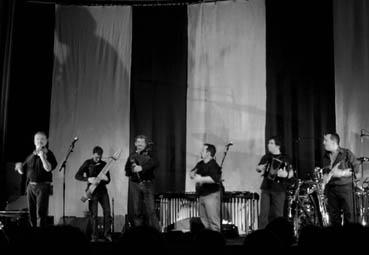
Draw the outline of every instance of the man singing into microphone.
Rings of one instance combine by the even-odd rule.
[[[51,171],[55,169],[57,165],[57,162],[53,153],[47,147],[48,140],[47,139],[47,135],[43,132],[37,132],[34,136],[35,151],[27,157],[23,163],[19,162],[15,164],[15,170],[22,174],[26,171],[27,177],[27,198],[29,213],[30,223],[32,227],[44,227],[47,225],[47,221],[49,202],[49,197],[51,189],[50,185],[52,182],[52,175]]]
[[[221,169],[214,158],[216,153],[216,149],[214,145],[210,144],[204,144],[203,148],[201,152],[201,156],[202,160],[196,164],[196,166],[191,170],[190,177],[196,184],[196,191],[199,196],[199,213],[201,221],[206,229],[209,229],[220,232],[221,223],[220,220],[220,203],[221,181]]]

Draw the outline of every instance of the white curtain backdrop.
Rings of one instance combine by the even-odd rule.
[[[104,157],[111,156],[117,150],[122,149],[121,157],[111,169],[111,182],[108,186],[109,198],[114,200],[115,228],[120,232],[123,222],[123,216],[126,212],[128,179],[124,176],[124,163],[128,155],[129,141],[130,74],[131,57],[131,8],[114,6],[110,7],[84,7],[56,6],[56,24],[54,50],[55,56],[52,94],[50,128],[50,148],[54,151],[60,166],[74,137],[79,138],[66,166],[65,179],[66,184],[65,197],[65,216],[83,216],[88,209],[88,203],[82,203],[80,199],[86,187],[86,183],[74,180],[75,173],[84,161],[92,156],[92,150],[94,146],[99,145],[104,149]],[[58,223],[63,213],[62,204],[62,194],[63,172],[54,171],[54,194],[50,202],[50,209],[55,218]],[[99,205],[99,216],[103,215]]]
[[[230,141],[234,142],[223,165],[223,178],[226,191],[259,191],[261,177],[256,173],[255,168],[263,153],[265,146],[264,142],[266,111],[266,59],[265,30],[265,4],[263,0],[252,0],[248,1],[233,1],[202,4],[188,6],[188,87],[187,110],[187,168],[186,191],[194,191],[194,185],[188,177],[189,171],[199,159],[199,154],[203,143],[211,143],[217,146],[217,160],[220,165],[226,145]]]
[[[341,136],[342,145],[350,149],[355,153],[357,157],[365,156],[369,157],[369,137],[360,140],[360,130],[363,129],[369,130],[369,62],[369,2],[365,0],[357,0],[353,1],[347,0],[334,0],[334,36],[335,78],[336,112],[336,121],[337,131]],[[364,176],[369,176],[369,164],[364,162],[363,166]]]

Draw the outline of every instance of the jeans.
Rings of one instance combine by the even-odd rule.
[[[98,222],[98,204],[99,202],[103,210],[104,228],[104,236],[106,237],[110,235],[111,229],[111,212],[109,198],[108,193],[106,189],[101,189],[93,195],[91,199],[89,201],[89,210],[91,215],[92,229],[92,236],[93,238],[97,238],[98,234],[97,230]]]
[[[259,229],[265,228],[268,224],[270,222],[279,217],[283,217],[284,213],[284,205],[286,197],[286,192],[282,191],[283,192],[279,192],[267,190],[261,190],[260,208],[259,225]]]
[[[205,228],[208,229],[216,231],[220,231],[220,198],[220,191],[203,196],[199,196],[199,213],[201,221]]]
[[[150,226],[160,231],[159,221],[158,220],[155,211],[154,188],[152,181],[145,181],[138,183],[131,181],[130,180],[129,185],[129,193],[131,197],[131,201],[134,226],[144,226],[142,225]]]
[[[353,199],[352,184],[350,183],[345,185],[327,185],[326,188],[327,204],[327,208],[330,219],[331,225],[336,226],[342,225],[342,218],[341,216],[343,212],[343,219],[345,223],[353,222]]]
[[[27,200],[29,212],[29,217],[30,223],[32,227],[47,227],[47,222],[49,202],[49,197],[51,188],[49,183],[41,183],[33,184],[29,183],[27,187]]]

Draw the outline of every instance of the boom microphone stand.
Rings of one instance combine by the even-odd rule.
[[[223,193],[225,193],[223,182],[225,180],[221,179],[220,184],[220,231],[222,234],[222,226],[223,218],[222,211]],[[231,142],[226,145],[225,144],[225,149],[222,161],[221,162],[220,168],[222,171],[224,161],[226,157],[230,146],[231,146],[234,144]]]
[[[73,151],[75,144],[75,143],[78,139],[78,137],[75,137],[72,142],[68,150],[65,158],[63,162],[59,168],[59,172],[63,170],[63,197],[62,201],[63,213],[62,220],[64,226],[65,224],[65,173],[66,163],[70,155]]]
[[[355,206],[357,206],[355,192],[355,184],[354,186],[355,173],[353,169],[352,170],[352,186],[353,206],[354,222],[357,223],[357,209],[359,209]],[[361,169],[361,178],[363,178],[364,174],[364,168],[363,164],[365,161],[369,161],[369,159],[366,157],[361,157],[357,159],[360,161]],[[365,129],[361,129],[360,132],[360,142],[363,143],[363,140],[364,138],[369,136],[368,131]]]

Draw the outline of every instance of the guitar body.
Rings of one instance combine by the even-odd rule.
[[[91,184],[86,190],[84,195],[81,197],[81,201],[83,202],[87,202],[86,201],[91,199],[92,197],[92,195],[98,185],[99,184]]]
[[[322,181],[322,190],[324,191],[326,186],[329,182],[333,176],[334,173],[338,168],[341,163],[342,162],[339,162],[334,166],[327,172],[323,174]]]
[[[93,193],[97,187],[99,185],[100,181],[104,179],[103,177],[107,174],[114,162],[119,158],[121,151],[122,150],[118,150],[112,157],[111,156],[107,163],[101,171],[96,178],[97,180],[97,182],[90,185],[88,187],[85,192],[85,194],[81,197],[81,201],[84,202],[91,199],[93,194]]]

